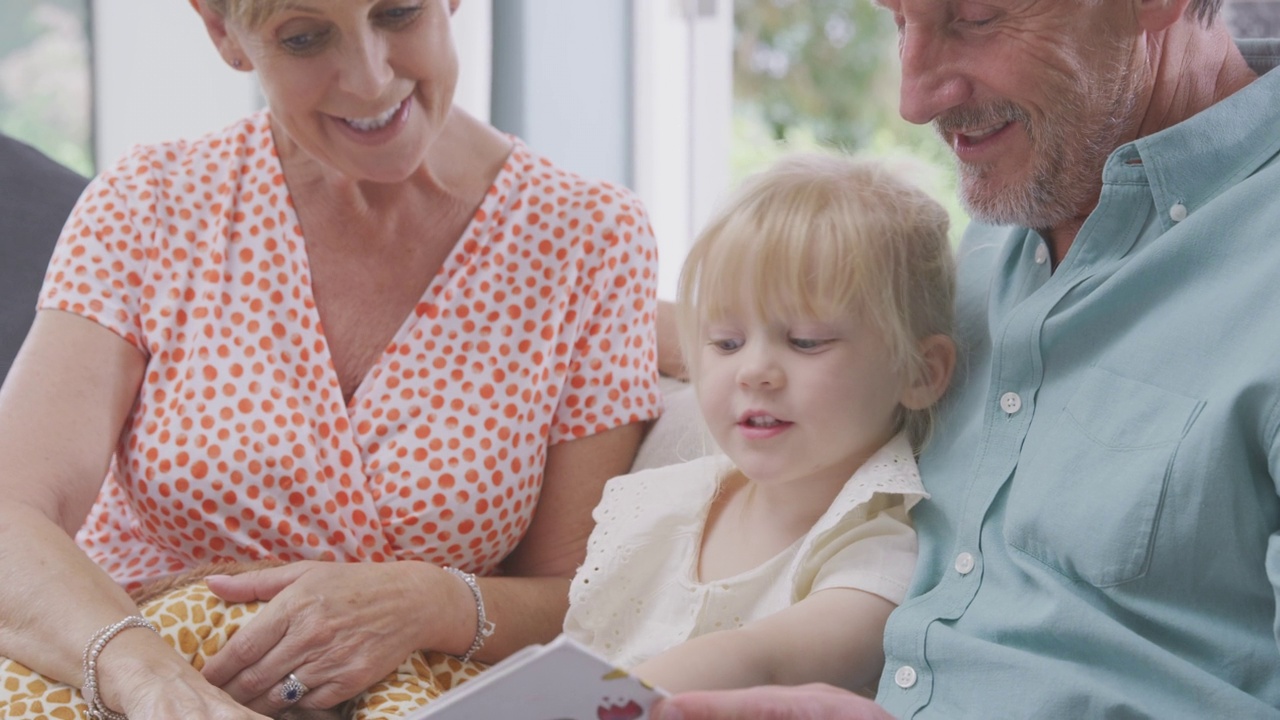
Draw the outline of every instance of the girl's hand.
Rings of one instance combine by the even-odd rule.
[[[325,709],[349,699],[386,676],[414,650],[430,646],[433,613],[470,599],[455,596],[470,590],[434,566],[412,562],[366,563],[303,562],[230,576],[211,576],[205,580],[212,591],[227,602],[269,601],[202,669],[208,681],[251,709],[273,717],[291,705],[313,709]],[[282,685],[291,673],[309,689],[293,704],[281,695]],[[433,572],[450,581],[433,582]]]
[[[893,720],[892,716],[872,701],[847,691],[825,685],[814,684],[795,687],[770,686],[728,691],[694,692],[679,694],[655,704],[652,714],[653,720],[808,720],[816,718],[827,720]]]

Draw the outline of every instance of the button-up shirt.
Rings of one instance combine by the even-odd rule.
[[[1101,198],[1058,267],[1051,268],[1044,238],[1025,228],[972,226],[959,250],[958,334],[965,359],[944,405],[938,431],[922,458],[921,474],[933,499],[914,508],[922,552],[908,600],[893,614],[886,630],[886,664],[877,699],[903,718],[1259,718],[1280,716],[1280,657],[1277,597],[1280,587],[1280,196],[1280,71],[1274,71],[1183,123],[1117,148],[1105,165]],[[1255,70],[1263,74],[1280,63],[1280,40],[1239,43]]]

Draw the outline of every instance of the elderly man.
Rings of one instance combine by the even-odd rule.
[[[1233,42],[1218,16],[1222,0],[880,0],[898,23],[903,70],[900,111],[909,121],[932,122],[957,155],[965,202],[977,220],[959,249],[959,326],[968,356],[920,470],[933,497],[915,510],[922,554],[909,599],[892,615],[885,633],[886,664],[876,704],[823,686],[686,695],[665,703],[656,718],[916,718],[1004,717],[1089,718],[1256,718],[1280,716],[1280,659],[1277,599],[1280,585],[1280,301],[1280,98],[1280,41]]]
[[[34,318],[37,295],[56,241],[72,207],[87,183],[86,179],[50,159],[31,146],[0,134],[0,382],[2,382]]]

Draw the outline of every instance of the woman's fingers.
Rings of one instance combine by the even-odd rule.
[[[298,562],[280,566],[245,572],[235,575],[210,575],[204,580],[211,591],[220,598],[228,602],[245,602],[270,600],[300,577],[314,563],[304,562]]]
[[[169,720],[173,718],[202,718],[210,720],[268,720],[267,716],[257,713],[237,702],[224,692],[196,677],[194,682],[188,682],[184,679],[155,676],[149,684],[132,696],[124,709],[126,716],[133,720]]]
[[[430,609],[435,605],[429,585],[422,582],[424,566],[419,563],[307,563],[301,571],[283,574],[276,568],[260,571],[263,575],[228,588],[221,580],[238,581],[242,576],[216,579],[211,585],[238,597],[271,595],[271,599],[249,622],[239,629],[203,669],[205,677],[253,710],[272,716],[292,703],[303,708],[328,708],[348,699],[387,675],[424,641],[412,632],[429,625]],[[307,691],[299,693],[296,685],[285,685],[291,672]]]

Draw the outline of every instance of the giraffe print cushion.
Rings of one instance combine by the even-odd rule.
[[[223,647],[229,638],[258,612],[263,603],[226,603],[207,589],[202,581],[167,589],[140,603],[140,614],[156,626],[165,640],[197,669],[202,668],[206,660]],[[391,720],[427,703],[449,689],[479,675],[486,666],[476,662],[463,663],[456,658],[437,652],[415,652],[385,678],[332,712],[320,713],[292,712],[293,718],[340,718],[344,720]],[[86,717],[87,706],[78,689],[46,678],[16,662],[0,657],[0,720],[81,720]]]

